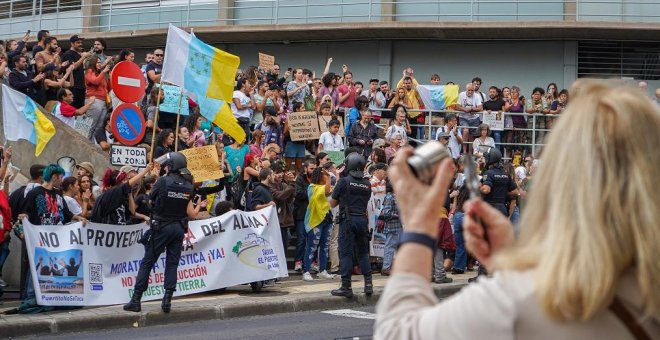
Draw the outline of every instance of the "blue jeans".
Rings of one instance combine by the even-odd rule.
[[[296,220],[295,223],[297,241],[296,242],[296,248],[294,260],[297,261],[302,261],[305,254],[305,247],[306,243],[307,233],[305,229],[305,224],[304,220]]]
[[[394,255],[398,244],[400,239],[401,229],[391,233],[386,233],[386,239],[384,247],[383,267],[381,268],[384,270],[391,270]]]
[[[2,277],[2,269],[7,258],[10,252],[9,247],[10,239],[9,237],[1,244],[0,245],[0,277]]]
[[[516,238],[519,234],[520,230],[519,231],[520,226],[519,225],[519,221],[520,211],[518,206],[517,205],[514,209],[514,211],[510,219],[513,225],[514,235]]]
[[[333,223],[324,221],[318,226],[307,233],[307,243],[304,260],[303,261],[303,272],[311,272],[311,264],[315,256],[317,250],[320,249],[319,260],[319,273],[327,269],[328,255],[329,237],[332,231]]]
[[[353,249],[357,248],[357,260],[365,279],[371,279],[371,268],[369,260],[369,241],[368,220],[366,216],[349,216],[341,222],[339,233],[340,269],[343,284],[350,284],[352,275],[353,265]]]
[[[454,262],[454,268],[462,270],[465,270],[467,265],[467,253],[465,247],[465,242],[463,234],[463,226],[464,212],[456,212],[454,216],[454,233],[456,244],[456,252]]]
[[[502,131],[493,131],[492,134],[496,147],[497,148],[504,154],[503,149],[502,145],[501,147],[502,135]]]

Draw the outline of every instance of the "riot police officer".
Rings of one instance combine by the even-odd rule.
[[[484,201],[501,211],[506,216],[508,216],[506,205],[509,196],[517,196],[518,192],[517,187],[513,179],[507,174],[503,170],[501,162],[502,156],[501,152],[495,148],[491,148],[485,155],[486,170],[482,176],[482,184],[480,188]]]
[[[483,200],[500,211],[503,214],[508,217],[509,215],[507,209],[506,204],[510,197],[519,195],[517,187],[514,180],[508,174],[504,172],[501,162],[502,156],[501,152],[495,148],[492,148],[484,155],[486,168],[482,175],[480,190],[483,196]],[[477,277],[471,278],[467,281],[472,282],[479,276],[487,274],[485,267],[480,265]]]
[[[340,256],[341,288],[331,291],[331,295],[352,298],[351,278],[353,266],[353,249],[357,249],[357,259],[364,277],[365,283],[364,291],[367,296],[373,294],[373,288],[369,255],[369,235],[367,213],[367,206],[371,196],[371,186],[369,180],[364,177],[364,169],[366,165],[365,157],[357,153],[350,153],[346,159],[346,168],[348,176],[340,178],[332,194],[331,207],[340,206],[339,248]]]
[[[176,289],[177,275],[177,268],[181,257],[182,243],[187,226],[188,218],[194,218],[207,203],[197,199],[197,205],[193,204],[193,185],[189,178],[185,178],[183,174],[188,174],[186,158],[182,153],[174,152],[169,154],[169,158],[165,164],[168,174],[160,178],[154,185],[149,197],[153,207],[151,221],[149,239],[145,241],[145,254],[140,266],[131,301],[122,308],[127,311],[139,312],[141,308],[140,302],[143,292],[147,289],[149,276],[154,264],[162,252],[166,250],[166,264],[164,274],[164,285],[165,291],[162,301],[161,308],[165,313],[169,313],[171,308],[171,299]]]

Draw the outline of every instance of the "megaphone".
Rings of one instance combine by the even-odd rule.
[[[57,160],[57,164],[64,169],[65,173],[65,177],[67,177],[71,176],[71,175],[75,169],[76,165],[76,161],[74,158],[67,156],[63,156],[65,157],[62,157]]]

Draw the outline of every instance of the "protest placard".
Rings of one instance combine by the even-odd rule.
[[[187,164],[187,168],[191,173],[195,182],[200,182],[222,178],[224,177],[223,172],[220,168],[217,151],[215,145],[192,148],[180,151],[180,152],[186,156]]]
[[[344,156],[344,151],[322,151],[327,154],[331,161],[337,166],[338,166],[344,163],[345,155]]]
[[[159,111],[173,113],[183,115],[189,115],[188,97],[184,92],[182,95],[182,89],[178,86],[163,84],[161,88],[162,88],[164,95],[163,99],[159,107]],[[181,99],[179,102],[179,97],[181,94]]]
[[[87,137],[92,129],[93,127],[93,119],[88,117],[76,117],[75,120],[74,129],[78,132],[85,137]]]
[[[264,70],[270,71],[273,69],[275,61],[275,57],[274,56],[262,53],[259,53],[259,67]]]
[[[113,144],[111,147],[111,164],[115,166],[120,166],[129,165],[134,167],[143,168],[147,166],[147,153],[146,148],[140,147],[132,147],[120,145]]]
[[[81,222],[65,225],[31,225],[26,220],[25,229],[26,246],[37,302],[45,306],[86,306],[119,304],[128,302],[132,295],[141,260],[144,254],[144,246],[138,242],[149,228],[146,224],[130,225],[108,225],[89,222],[83,227]],[[177,271],[176,296],[188,295],[236,285],[288,276],[286,261],[276,208],[268,207],[258,211],[246,212],[235,210],[220,216],[202,220],[190,221],[182,242],[182,252]],[[166,254],[162,253],[156,261],[156,265],[149,273],[149,284],[143,295],[143,301],[160,299],[163,295],[164,269]]]
[[[489,125],[491,131],[504,131],[504,114],[500,112],[494,111],[490,113],[484,110],[483,115],[483,120],[482,118],[483,123]]]
[[[328,125],[330,121],[332,118],[332,116],[325,116],[319,115],[318,118],[319,128],[321,133],[328,131],[329,127]],[[343,121],[343,117],[338,116],[334,117],[340,122],[340,126],[338,134],[343,137],[345,136],[344,130],[345,130],[344,124]]]
[[[287,113],[289,124],[289,128],[290,136],[292,141],[311,140],[319,138],[321,133],[319,129],[319,124],[316,112],[312,111],[308,111],[304,112]]]

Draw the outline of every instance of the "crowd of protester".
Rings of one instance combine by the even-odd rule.
[[[154,160],[172,151],[214,145],[225,178],[195,184],[197,191],[213,201],[199,218],[217,215],[232,209],[255,210],[270,206],[277,207],[284,248],[289,248],[291,236],[296,236],[293,269],[302,273],[302,280],[333,279],[339,270],[337,211],[328,209],[322,223],[313,227],[305,223],[306,211],[322,209],[307,188],[320,186],[328,201],[339,177],[346,175],[344,164],[331,161],[330,152],[358,153],[368,161],[364,176],[370,179],[373,193],[385,193],[385,198],[375,226],[386,237],[383,262],[373,261],[384,276],[389,275],[399,236],[405,227],[400,220],[396,197],[387,177],[388,165],[404,146],[432,138],[445,145],[455,163],[455,179],[445,195],[449,198],[443,209],[433,280],[438,283],[452,282],[450,275],[473,271],[477,265],[465,248],[462,229],[467,194],[463,164],[465,157],[475,157],[480,173],[496,167],[507,173],[512,185],[503,213],[516,225],[539,162],[529,145],[535,128],[535,142],[540,145],[569,101],[568,92],[551,83],[544,88],[538,87],[525,99],[518,86],[492,86],[482,93],[482,78],[476,77],[462,88],[457,103],[441,114],[430,115],[416,88],[427,79],[416,78],[413,68],[405,68],[400,80],[391,87],[387,80],[371,78],[363,85],[345,64],[338,73],[331,72],[333,59],[328,60],[323,75],[298,66],[283,71],[278,63],[269,71],[252,65],[237,73],[231,110],[248,137],[237,141],[204,118],[195,102],[189,99],[190,114],[177,122],[177,113],[159,111],[158,104],[165,94],[159,86],[164,54],[163,49],[155,49],[141,66],[147,83],[145,95],[141,103],[148,127],[143,143]],[[5,191],[0,197],[4,233],[0,233],[0,268],[7,255],[10,230],[21,239],[20,217],[25,217],[33,224],[64,224],[75,220],[124,225],[150,221],[150,204],[147,193],[164,170],[156,163],[142,170],[127,165],[119,169],[95,169],[91,163],[81,160],[75,172],[65,177],[64,170],[56,165],[33,165],[30,169],[31,182],[11,193],[7,192],[9,177],[6,170],[12,156],[11,149],[5,149],[0,172]],[[109,75],[114,65],[122,61],[135,62],[135,54],[127,48],[114,56],[106,55],[107,45],[103,39],[95,39],[89,51],[80,35],[74,35],[69,38],[70,49],[64,52],[48,31],[40,31],[30,53],[27,49],[28,35],[19,41],[6,41],[0,55],[0,78],[44,107],[47,112],[73,127],[76,117],[91,118],[92,128],[86,137],[104,151],[119,143],[112,134],[109,118],[113,108],[120,104],[109,85]],[[318,140],[296,141],[291,139],[288,113],[314,111],[327,126]],[[519,113],[505,116],[505,131],[494,131],[480,118],[483,111]],[[45,199],[58,204],[52,211],[38,206]],[[441,85],[441,77],[435,74],[430,77],[430,84]],[[496,149],[506,157],[498,159],[491,156]],[[660,101],[660,91],[656,91],[656,100]]]

